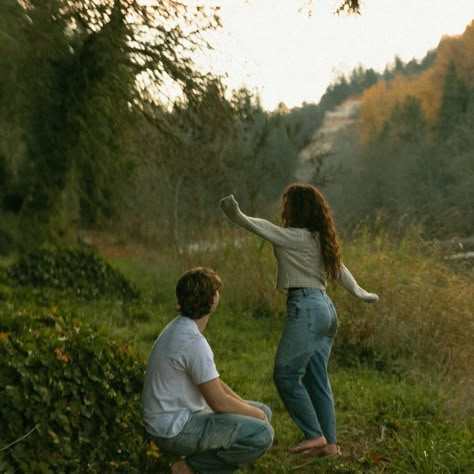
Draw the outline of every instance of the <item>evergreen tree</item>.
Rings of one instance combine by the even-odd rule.
[[[468,109],[469,99],[469,90],[457,74],[455,64],[451,61],[447,70],[443,86],[440,109],[438,116],[437,128],[439,139],[444,140],[451,135],[463,120]]]
[[[413,96],[407,96],[401,105],[397,104],[391,115],[391,119],[387,126],[391,129],[391,137],[406,142],[412,142],[421,141],[424,137],[427,127],[427,123],[422,110],[420,100]]]

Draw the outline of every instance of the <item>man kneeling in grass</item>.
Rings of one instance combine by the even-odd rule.
[[[271,410],[262,403],[244,400],[220,379],[214,361],[213,353],[203,333],[211,315],[217,308],[219,301],[219,289],[222,283],[220,278],[212,269],[197,267],[186,272],[177,283],[176,294],[180,315],[166,326],[155,342],[148,360],[143,393],[143,409],[146,429],[162,451],[185,457],[171,466],[171,473],[176,474],[232,473],[239,468],[254,462],[271,447],[274,433],[270,424]]]

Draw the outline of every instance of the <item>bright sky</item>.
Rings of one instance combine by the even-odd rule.
[[[461,34],[474,18],[474,0],[362,0],[361,16],[334,15],[336,0],[313,0],[313,13],[311,17],[297,9],[305,4],[305,0],[224,0],[221,12],[224,30],[213,34],[211,41],[216,49],[210,60],[215,72],[228,74],[226,82],[231,89],[242,85],[259,92],[264,108],[273,110],[281,100],[289,107],[299,106],[304,102],[318,102],[328,85],[342,73],[347,74],[360,64],[365,68],[371,67],[380,72],[398,56],[406,62],[413,58],[422,59],[427,51],[436,47],[443,35]]]

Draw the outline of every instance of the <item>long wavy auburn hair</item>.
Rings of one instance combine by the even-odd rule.
[[[337,280],[340,274],[341,266],[341,252],[331,211],[327,202],[321,192],[315,187],[309,184],[299,183],[295,183],[287,186],[284,190],[281,197],[281,216],[283,227],[304,228],[308,229],[312,233],[314,238],[319,240],[324,268],[327,275],[333,281]]]

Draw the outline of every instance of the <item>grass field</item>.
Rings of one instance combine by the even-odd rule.
[[[217,251],[170,257],[156,252],[128,255],[113,253],[107,248],[99,249],[104,256],[141,288],[142,296],[138,303],[122,303],[116,300],[86,301],[44,292],[42,305],[56,306],[59,312],[68,312],[80,319],[105,327],[114,338],[145,360],[154,340],[165,324],[175,316],[174,286],[177,279],[186,269],[196,265],[212,266],[224,279],[220,307],[211,318],[205,334],[211,344],[222,379],[243,397],[265,402],[272,408],[275,437],[273,448],[254,465],[240,472],[269,474],[288,473],[474,473],[474,410],[472,362],[474,358],[472,339],[474,332],[474,285],[471,273],[448,268],[434,249],[420,248],[417,242],[409,239],[393,246],[388,238],[362,238],[345,245],[345,262],[362,286],[381,295],[378,305],[367,305],[354,299],[341,289],[328,289],[338,310],[339,326],[330,371],[336,405],[338,438],[343,455],[330,459],[314,459],[288,454],[288,449],[301,439],[301,434],[285,412],[272,381],[273,359],[280,332],[284,322],[285,295],[273,289],[274,263],[269,246],[252,239],[239,248],[229,247]],[[158,463],[157,472],[163,472],[165,463]]]
[[[222,378],[244,397],[264,401],[273,408],[276,436],[273,449],[246,472],[265,473],[363,472],[474,473],[474,411],[471,363],[474,358],[474,351],[471,342],[474,328],[472,276],[447,268],[436,250],[421,248],[415,238],[393,245],[387,237],[370,238],[363,236],[345,248],[345,261],[360,283],[370,291],[377,291],[381,299],[377,305],[367,305],[356,300],[341,289],[329,289],[338,310],[340,327],[331,368],[331,378],[335,397],[342,457],[332,460],[314,460],[288,454],[286,450],[302,437],[287,415],[273,385],[271,376],[275,349],[284,319],[285,295],[274,290],[275,265],[269,246],[251,238],[244,249],[229,247],[213,253],[206,252],[165,260],[159,254],[145,260],[139,257],[115,260],[116,265],[134,281],[139,281],[151,304],[142,311],[129,314],[119,310],[113,312],[108,324],[120,337],[133,338],[130,342],[145,357],[153,340],[167,321],[174,316],[174,283],[182,272],[195,265],[207,265],[216,269],[224,279],[221,304],[205,332],[213,348]]]

